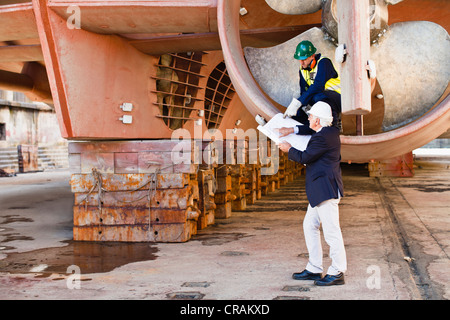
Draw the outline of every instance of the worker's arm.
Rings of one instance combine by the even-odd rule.
[[[326,142],[323,136],[317,136],[313,139],[311,139],[305,151],[300,151],[292,147],[288,150],[288,159],[292,160],[299,163],[306,165],[315,161],[327,151],[328,147]]]
[[[299,135],[311,135],[315,133],[315,131],[310,128],[308,122],[308,125],[298,125],[294,130],[295,133]]]
[[[294,133],[300,135],[311,135],[315,133],[315,131],[310,128],[308,122],[308,125],[299,125],[295,127],[289,128],[282,128],[278,129],[279,135],[280,133],[280,138],[288,135]]]

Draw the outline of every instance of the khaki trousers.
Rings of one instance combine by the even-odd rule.
[[[306,244],[309,255],[309,261],[306,268],[309,271],[315,273],[323,273],[322,261],[323,257],[319,225],[322,224],[325,241],[329,245],[330,249],[329,255],[332,261],[331,265],[328,269],[327,274],[332,275],[336,275],[340,272],[346,273],[347,265],[346,254],[342,235],[339,222],[339,206],[340,198],[327,200],[321,203],[314,208],[309,205],[303,223],[303,227]]]

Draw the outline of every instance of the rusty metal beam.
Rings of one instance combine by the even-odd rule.
[[[268,98],[263,95],[256,82],[252,76],[243,55],[239,29],[239,18],[240,0],[218,0],[217,15],[217,20],[219,33],[224,57],[228,72],[236,90],[240,98],[250,113],[254,116],[260,114],[268,119],[280,112],[270,101]]]
[[[130,44],[140,51],[147,54],[156,55],[167,53],[197,51],[206,51],[221,50],[220,38],[218,32],[211,32],[207,33],[184,34],[172,35],[167,35],[152,37],[144,39],[135,39],[129,40]],[[310,24],[288,27],[265,28],[259,29],[249,29],[241,30],[240,33],[242,47],[267,47],[277,45],[286,41],[304,32],[313,27],[320,27],[322,24]]]
[[[1,5],[8,5],[24,3],[31,2],[28,0],[3,0],[2,2],[1,0]]]
[[[78,1],[54,0],[48,3],[48,7],[66,21],[73,13],[67,11],[68,6],[76,6],[82,13],[81,28],[85,30],[101,34],[147,33],[162,32],[207,32],[216,31],[216,0],[155,1]]]
[[[38,34],[32,6],[30,2],[4,6],[0,6],[0,13],[1,17],[0,22],[0,41],[6,41],[24,39],[37,38]]]
[[[1,70],[0,71],[0,88],[7,90],[23,92],[27,92],[32,90],[34,86],[33,79],[27,75]]]
[[[0,46],[0,63],[9,62],[14,62],[35,61],[42,61],[44,60],[41,47],[40,45],[15,45],[11,46]]]
[[[59,121],[61,133],[63,137],[68,137],[73,136],[73,130],[70,116],[68,103],[64,88],[64,84],[61,69],[55,44],[56,40],[51,28],[50,17],[51,13],[47,6],[47,1],[41,0],[34,0],[32,1],[35,20],[42,48],[46,66],[48,73],[49,82]]]

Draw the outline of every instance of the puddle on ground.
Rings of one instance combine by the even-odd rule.
[[[156,254],[158,250],[153,244],[145,243],[103,242],[83,242],[69,240],[71,241],[63,241],[69,245],[63,247],[39,249],[33,251],[18,253],[7,253],[7,258],[0,260],[0,272],[6,272],[18,274],[26,273],[30,273],[32,269],[36,270],[37,266],[45,266],[38,273],[44,276],[49,276],[53,273],[66,274],[72,272],[67,270],[69,266],[75,265],[79,267],[82,274],[99,273],[109,272],[121,266],[135,262],[154,260],[157,258]]]

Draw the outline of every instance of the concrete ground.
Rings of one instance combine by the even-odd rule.
[[[364,165],[343,165],[345,193],[340,205],[341,226],[348,258],[348,268],[345,286],[315,287],[312,281],[296,281],[291,278],[292,273],[302,271],[307,262],[307,253],[301,225],[307,205],[303,177],[262,198],[242,212],[233,212],[232,218],[217,220],[215,225],[202,230],[187,243],[170,244],[126,243],[89,243],[72,241],[72,212],[73,196],[70,190],[68,172],[62,171],[21,174],[14,177],[0,178],[0,299],[139,299],[162,300],[190,299],[195,300],[281,300],[288,299],[317,300],[359,299],[378,300],[446,300],[450,298],[450,165],[445,161],[437,163],[417,161],[414,178],[370,178]],[[325,271],[329,265],[328,246],[323,242]]]

